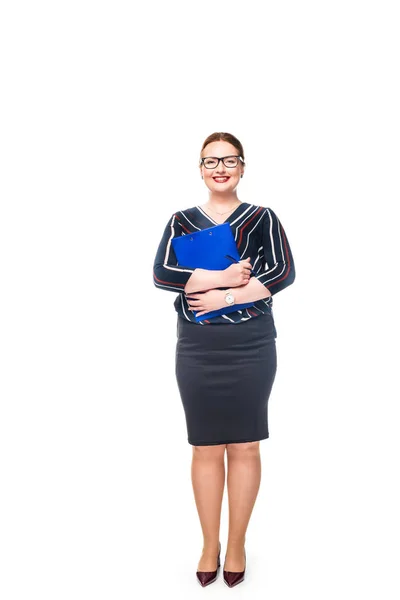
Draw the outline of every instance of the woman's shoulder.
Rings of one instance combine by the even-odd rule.
[[[254,204],[250,204],[251,209],[253,215],[255,211],[259,218],[259,223],[263,223],[266,217],[267,219],[269,214],[271,214],[272,209],[268,206],[259,204],[252,203]]]
[[[275,212],[274,211],[270,205],[266,206],[262,205],[259,205],[259,207],[263,212],[263,217],[275,216]]]
[[[264,211],[272,210],[270,206],[264,205],[258,205],[257,204],[258,208],[260,208]]]

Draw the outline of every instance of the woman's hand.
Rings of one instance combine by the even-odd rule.
[[[250,262],[250,257],[245,259],[238,262],[240,263],[234,263],[228,267],[223,271],[223,275],[224,281],[223,280],[224,287],[239,287],[243,285],[247,284],[250,278],[252,266]]]
[[[196,316],[200,316],[209,312],[220,309],[227,306],[225,299],[226,292],[222,290],[211,289],[210,291],[199,293],[190,293],[186,296],[190,309],[196,311]]]

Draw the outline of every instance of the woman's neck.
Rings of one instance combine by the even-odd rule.
[[[208,205],[214,208],[219,211],[228,210],[234,206],[239,204],[240,202],[236,194],[231,194],[227,195],[215,193],[210,193],[209,196]]]

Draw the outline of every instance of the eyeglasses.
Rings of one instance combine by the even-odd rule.
[[[212,169],[216,168],[221,160],[225,166],[225,167],[230,168],[235,168],[238,164],[238,158],[243,162],[242,157],[234,155],[229,156],[223,157],[217,158],[219,157],[205,157],[201,158],[200,163],[204,165],[205,168]]]

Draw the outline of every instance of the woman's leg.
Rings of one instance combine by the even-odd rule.
[[[229,505],[229,530],[225,564],[224,569],[228,571],[240,572],[244,570],[245,564],[244,548],[246,531],[259,489],[261,477],[261,459],[259,451],[259,441],[255,442],[227,444],[228,473],[227,482]]]
[[[191,473],[196,505],[200,520],[204,539],[202,555],[198,564],[198,571],[212,571],[216,569],[219,546],[220,523],[221,509],[225,480],[225,465],[224,460],[226,444],[206,446],[193,446],[192,466]]]

